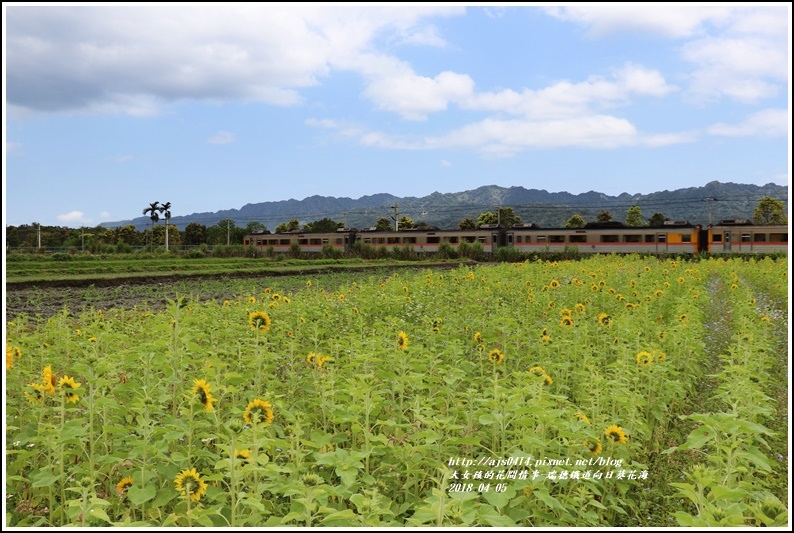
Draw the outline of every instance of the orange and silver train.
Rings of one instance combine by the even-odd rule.
[[[284,233],[256,233],[245,236],[243,244],[284,254],[298,250],[302,253],[320,254],[326,246],[347,254],[357,241],[375,248],[385,248],[390,251],[396,247],[409,247],[419,254],[435,254],[444,243],[456,249],[462,243],[479,243],[486,254],[496,253],[499,248],[506,247],[525,253],[564,252],[592,253],[696,255],[701,252],[716,254],[763,254],[788,252],[788,225],[756,225],[747,220],[723,220],[706,228],[683,221],[666,221],[662,227],[630,227],[618,222],[590,223],[581,228],[542,228],[534,224],[520,224],[507,228],[494,224],[481,226],[471,230],[442,230],[431,226],[399,231],[370,228],[360,230],[346,228],[330,233],[313,233],[297,230]]]

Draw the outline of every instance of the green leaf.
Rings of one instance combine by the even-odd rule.
[[[128,487],[128,497],[131,502],[136,505],[140,505],[153,499],[156,494],[156,488],[152,485],[146,485],[142,488],[136,484]]]
[[[336,526],[349,525],[357,521],[357,515],[350,509],[345,509],[345,510],[332,513],[325,517],[322,521],[323,524],[330,527]]]

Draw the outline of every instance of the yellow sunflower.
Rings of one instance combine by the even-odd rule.
[[[561,325],[569,328],[573,326],[574,322],[571,316],[565,316],[561,319],[560,323]]]
[[[257,398],[249,403],[244,414],[244,419],[247,423],[252,424],[258,423],[271,424],[274,418],[274,416],[270,402]]]
[[[602,450],[602,446],[599,440],[591,441],[588,439],[584,439],[584,446],[588,448],[590,455],[599,455]]]
[[[560,284],[558,280],[554,279],[552,279],[549,284],[549,287],[552,289],[556,289],[560,287]]]
[[[665,292],[660,289],[659,289],[655,291],[654,294],[656,297],[660,297],[663,296],[664,293]]]
[[[590,420],[589,419],[583,412],[579,411],[577,411],[575,415],[576,418],[588,424],[590,424]]]
[[[65,401],[68,403],[77,403],[81,397],[73,392],[82,385],[79,383],[75,382],[74,378],[64,375],[60,380],[58,384],[63,391],[66,397]]]
[[[31,383],[26,385],[34,390],[30,391],[26,390],[24,393],[26,399],[29,403],[33,404],[42,403],[44,396],[44,386],[39,383]]]
[[[263,332],[267,332],[270,328],[272,322],[269,316],[266,312],[262,311],[255,311],[249,315],[249,323],[253,329],[258,329]]]
[[[495,364],[500,364],[504,359],[504,355],[498,349],[494,349],[489,353],[488,358],[489,361]]]
[[[584,314],[586,311],[586,309],[585,305],[581,303],[577,303],[575,306],[575,310],[576,314]]]
[[[483,342],[481,336],[481,332],[477,331],[474,335],[473,337],[474,341],[478,344],[482,344]]]
[[[344,294],[340,294],[339,296],[339,300],[341,301],[345,301],[345,297]]]
[[[679,318],[681,322],[685,322],[687,319],[687,315],[685,314],[681,314],[679,317]]]
[[[397,343],[400,350],[404,350],[408,347],[409,343],[408,337],[406,333],[404,331],[400,331],[398,335],[398,339]]]
[[[213,404],[216,400],[211,394],[211,390],[210,386],[205,379],[197,380],[199,379],[194,379],[194,385],[192,392],[198,396],[199,401],[207,412],[213,412]]]
[[[234,454],[235,458],[244,460],[249,460],[251,457],[250,451],[248,449],[240,450],[235,449]]]
[[[657,357],[656,358],[657,363],[658,362],[662,362],[666,360],[666,355],[665,353],[658,350],[653,350],[652,354]]]
[[[636,356],[636,362],[641,365],[644,366],[648,365],[652,360],[651,354],[646,351],[640,351]]]
[[[254,303],[256,302],[256,298],[252,296],[253,297],[249,297],[248,302],[253,304]]]
[[[120,498],[123,497],[124,493],[128,487],[132,486],[135,480],[131,477],[125,477],[119,481],[115,487],[115,491]]]
[[[55,387],[57,383],[57,378],[55,374],[52,370],[52,368],[50,364],[43,369],[42,376],[42,387],[43,385],[42,391],[47,393],[51,395],[55,395]]]
[[[205,494],[208,486],[201,478],[198,472],[194,469],[184,470],[175,477],[175,489],[187,498],[197,502],[201,499],[201,496]]]
[[[306,360],[309,364],[315,364],[315,361],[317,357],[317,354],[313,352],[311,352],[307,355]]]
[[[619,425],[613,425],[608,427],[605,431],[605,435],[611,439],[615,444],[623,444],[627,443],[627,438],[625,433]]]
[[[598,315],[598,320],[600,325],[604,327],[608,327],[610,324],[612,319],[610,315],[604,312],[603,312]]]

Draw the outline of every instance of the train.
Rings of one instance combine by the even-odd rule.
[[[535,224],[517,224],[508,228],[497,224],[484,224],[475,229],[444,230],[430,225],[403,230],[339,228],[335,232],[315,233],[296,230],[283,233],[257,232],[244,236],[244,245],[262,249],[274,254],[327,254],[329,249],[339,255],[351,253],[357,243],[376,249],[407,248],[420,255],[437,253],[446,246],[456,249],[463,243],[478,243],[484,254],[496,254],[502,247],[526,254],[557,252],[573,252],[581,254],[615,254],[696,255],[705,252],[714,255],[788,253],[788,225],[758,225],[743,219],[731,219],[704,227],[684,221],[665,221],[662,226],[629,227],[619,222],[587,223],[583,228],[543,228]]]

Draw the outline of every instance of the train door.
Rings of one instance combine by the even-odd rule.
[[[500,238],[500,233],[496,232],[495,232],[491,235],[492,239],[491,244],[492,248],[492,252],[496,252],[496,251],[499,247],[504,246],[504,242]]]
[[[731,232],[729,231],[725,231],[724,233],[723,244],[723,251],[726,252],[730,252],[731,250]]]
[[[657,253],[661,252],[663,253],[668,251],[667,243],[667,233],[656,233],[656,249]]]

